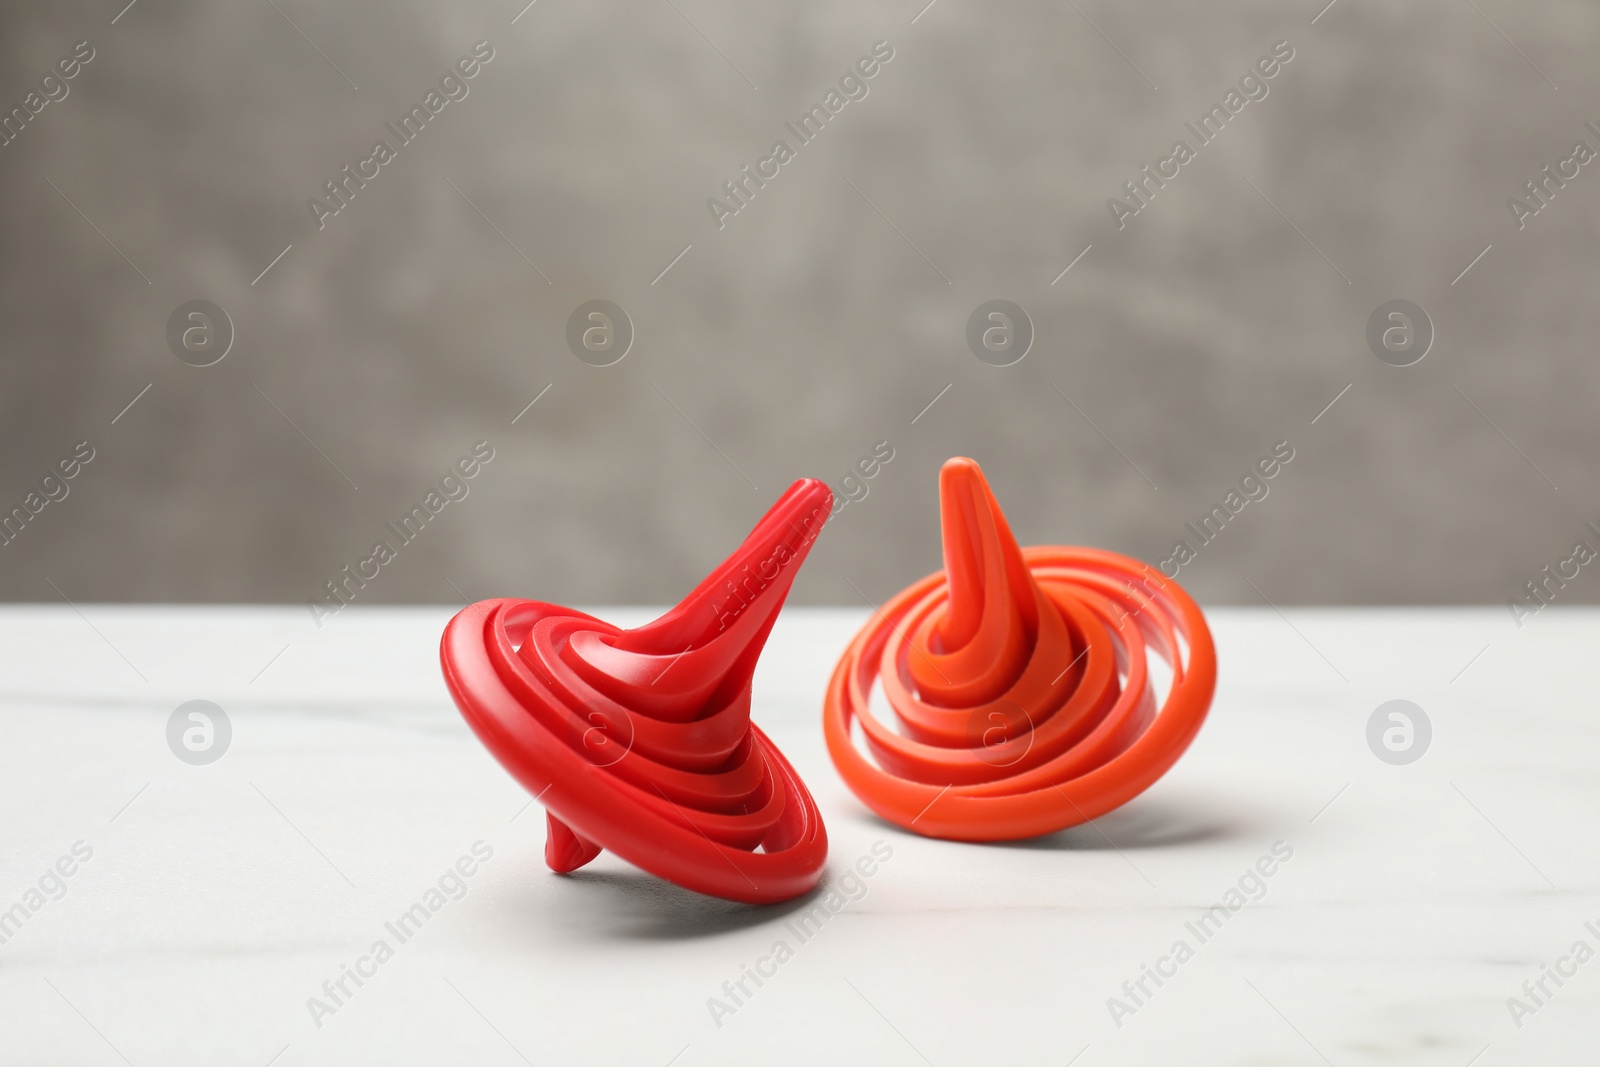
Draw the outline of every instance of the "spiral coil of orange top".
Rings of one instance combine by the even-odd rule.
[[[852,641],[834,670],[824,703],[824,731],[831,758],[852,791],[879,816],[925,836],[970,841],[1008,840],[1046,834],[1088,821],[1124,804],[1158,780],[1185,751],[1207,716],[1216,681],[1214,642],[1199,607],[1176,583],[1145,564],[1115,553],[1090,548],[1047,546],[1020,549],[977,463],[956,457],[941,469],[940,491],[945,567],[887,601]],[[1152,651],[1171,666],[1172,681],[1158,709],[1146,659]],[[899,729],[873,715],[868,700],[879,685]],[[852,730],[858,723],[866,746],[858,749]]]
[[[736,551],[671,611],[647,626],[626,631],[578,611],[536,601],[502,599],[474,603],[451,620],[440,643],[443,675],[464,717],[493,754],[547,809],[546,863],[560,874],[581,868],[605,848],[653,874],[698,892],[750,903],[770,903],[798,896],[818,884],[827,852],[827,836],[814,800],[785,757],[750,719],[752,671],[797,572],[828,515],[833,496],[825,483],[803,478],[786,491]]]

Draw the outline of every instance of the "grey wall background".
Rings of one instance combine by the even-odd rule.
[[[1527,7],[1505,0],[1159,3],[822,2],[757,5],[709,1],[439,3],[75,2],[6,6],[0,18],[0,106],[14,108],[77,40],[90,40],[96,57],[0,154],[1,506],[16,507],[54,463],[86,439],[97,457],[0,555],[0,595],[15,600],[302,601],[371,546],[478,439],[491,441],[496,459],[361,595],[371,603],[524,595],[566,602],[667,602],[690,587],[795,476],[839,480],[880,439],[896,456],[828,529],[795,590],[796,601],[860,604],[937,567],[936,467],[952,453],[982,461],[1024,542],[1093,543],[1155,561],[1278,440],[1297,457],[1181,576],[1207,602],[1504,602],[1599,520],[1595,269],[1600,166],[1587,166],[1520,232],[1505,202],[1600,122],[1600,9],[1579,0]],[[705,204],[882,38],[896,58],[720,233]],[[1281,39],[1296,56],[1193,162],[1119,232],[1106,204]],[[320,232],[306,205],[481,39],[496,58]],[[985,366],[964,343],[967,316],[989,298],[1014,300],[1032,317],[1037,341],[1016,366]],[[1402,370],[1376,360],[1363,336],[1372,310],[1395,297],[1421,304],[1438,334],[1426,359]],[[638,336],[622,363],[596,369],[567,351],[567,316],[593,297],[625,307]],[[195,369],[167,349],[167,316],[196,297],[225,307],[237,336],[225,360]],[[1592,603],[1600,584],[1585,572],[1562,597]]]

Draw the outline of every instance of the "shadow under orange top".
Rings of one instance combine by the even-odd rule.
[[[1126,803],[1160,778],[1186,750],[1207,715],[1216,682],[1215,648],[1201,610],[1178,585],[1153,567],[1113,552],[1055,545],[1020,549],[977,463],[955,457],[940,470],[940,493],[945,569],[922,579],[887,602],[854,638],[834,670],[824,703],[824,731],[831,758],[852,791],[881,817],[926,836],[967,841],[1009,840],[1050,833],[1094,819]],[[1172,682],[1158,708],[1146,658],[1153,651],[1171,666]],[[898,729],[872,714],[868,699],[879,684]],[[866,750],[858,749],[852,732],[859,723]]]

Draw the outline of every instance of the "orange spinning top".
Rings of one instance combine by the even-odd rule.
[[[824,731],[831,758],[851,790],[879,816],[926,836],[969,841],[1007,840],[1046,834],[1090,820],[1123,805],[1159,779],[1185,751],[1203,723],[1213,695],[1216,671],[1214,643],[1199,607],[1177,584],[1147,565],[1116,553],[1089,548],[1048,546],[1020,549],[977,463],[954,457],[941,470],[940,491],[945,570],[927,576],[891,599],[853,639],[833,673],[824,703]],[[1146,661],[1152,650],[1171,666],[1172,681],[1158,707]],[[900,729],[875,717],[868,704],[877,683]],[[857,748],[851,733],[860,724],[866,751]]]

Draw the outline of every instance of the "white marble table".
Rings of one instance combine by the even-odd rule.
[[[459,720],[438,677],[435,646],[448,609],[347,611],[317,633],[302,609],[160,609],[83,606],[0,609],[0,910],[24,905],[0,951],[0,1062],[85,1065],[538,1064],[1249,1064],[1594,1064],[1600,1035],[1600,962],[1569,959],[1575,941],[1600,951],[1600,778],[1594,673],[1600,613],[1547,611],[1518,632],[1506,611],[1214,611],[1222,670],[1213,716],[1188,754],[1154,790],[1093,826],[1010,847],[958,845],[911,837],[874,819],[842,788],[823,750],[817,709],[829,666],[863,611],[788,611],[757,677],[758,717],[808,780],[827,819],[834,876],[880,841],[893,851],[845,908],[803,942],[794,932],[795,908],[754,909],[690,895],[605,856],[572,878],[542,868],[543,819]],[[1432,747],[1418,763],[1391,767],[1368,750],[1365,724],[1382,701],[1414,700],[1432,719]],[[166,723],[177,704],[200,697],[225,708],[233,731],[220,761],[191,767],[168,750]],[[404,943],[386,931],[477,844],[492,853]],[[1293,857],[1272,867],[1261,894],[1198,937],[1191,925],[1276,844]],[[793,951],[733,1012],[714,1020],[707,1004],[784,939]],[[358,962],[371,975],[316,1020],[307,1002]],[[1534,1003],[1523,989],[1549,964],[1573,973]],[[1131,997],[1147,963],[1171,975]],[[380,937],[395,947],[392,958],[361,963]],[[1193,958],[1162,960],[1183,939]]]

